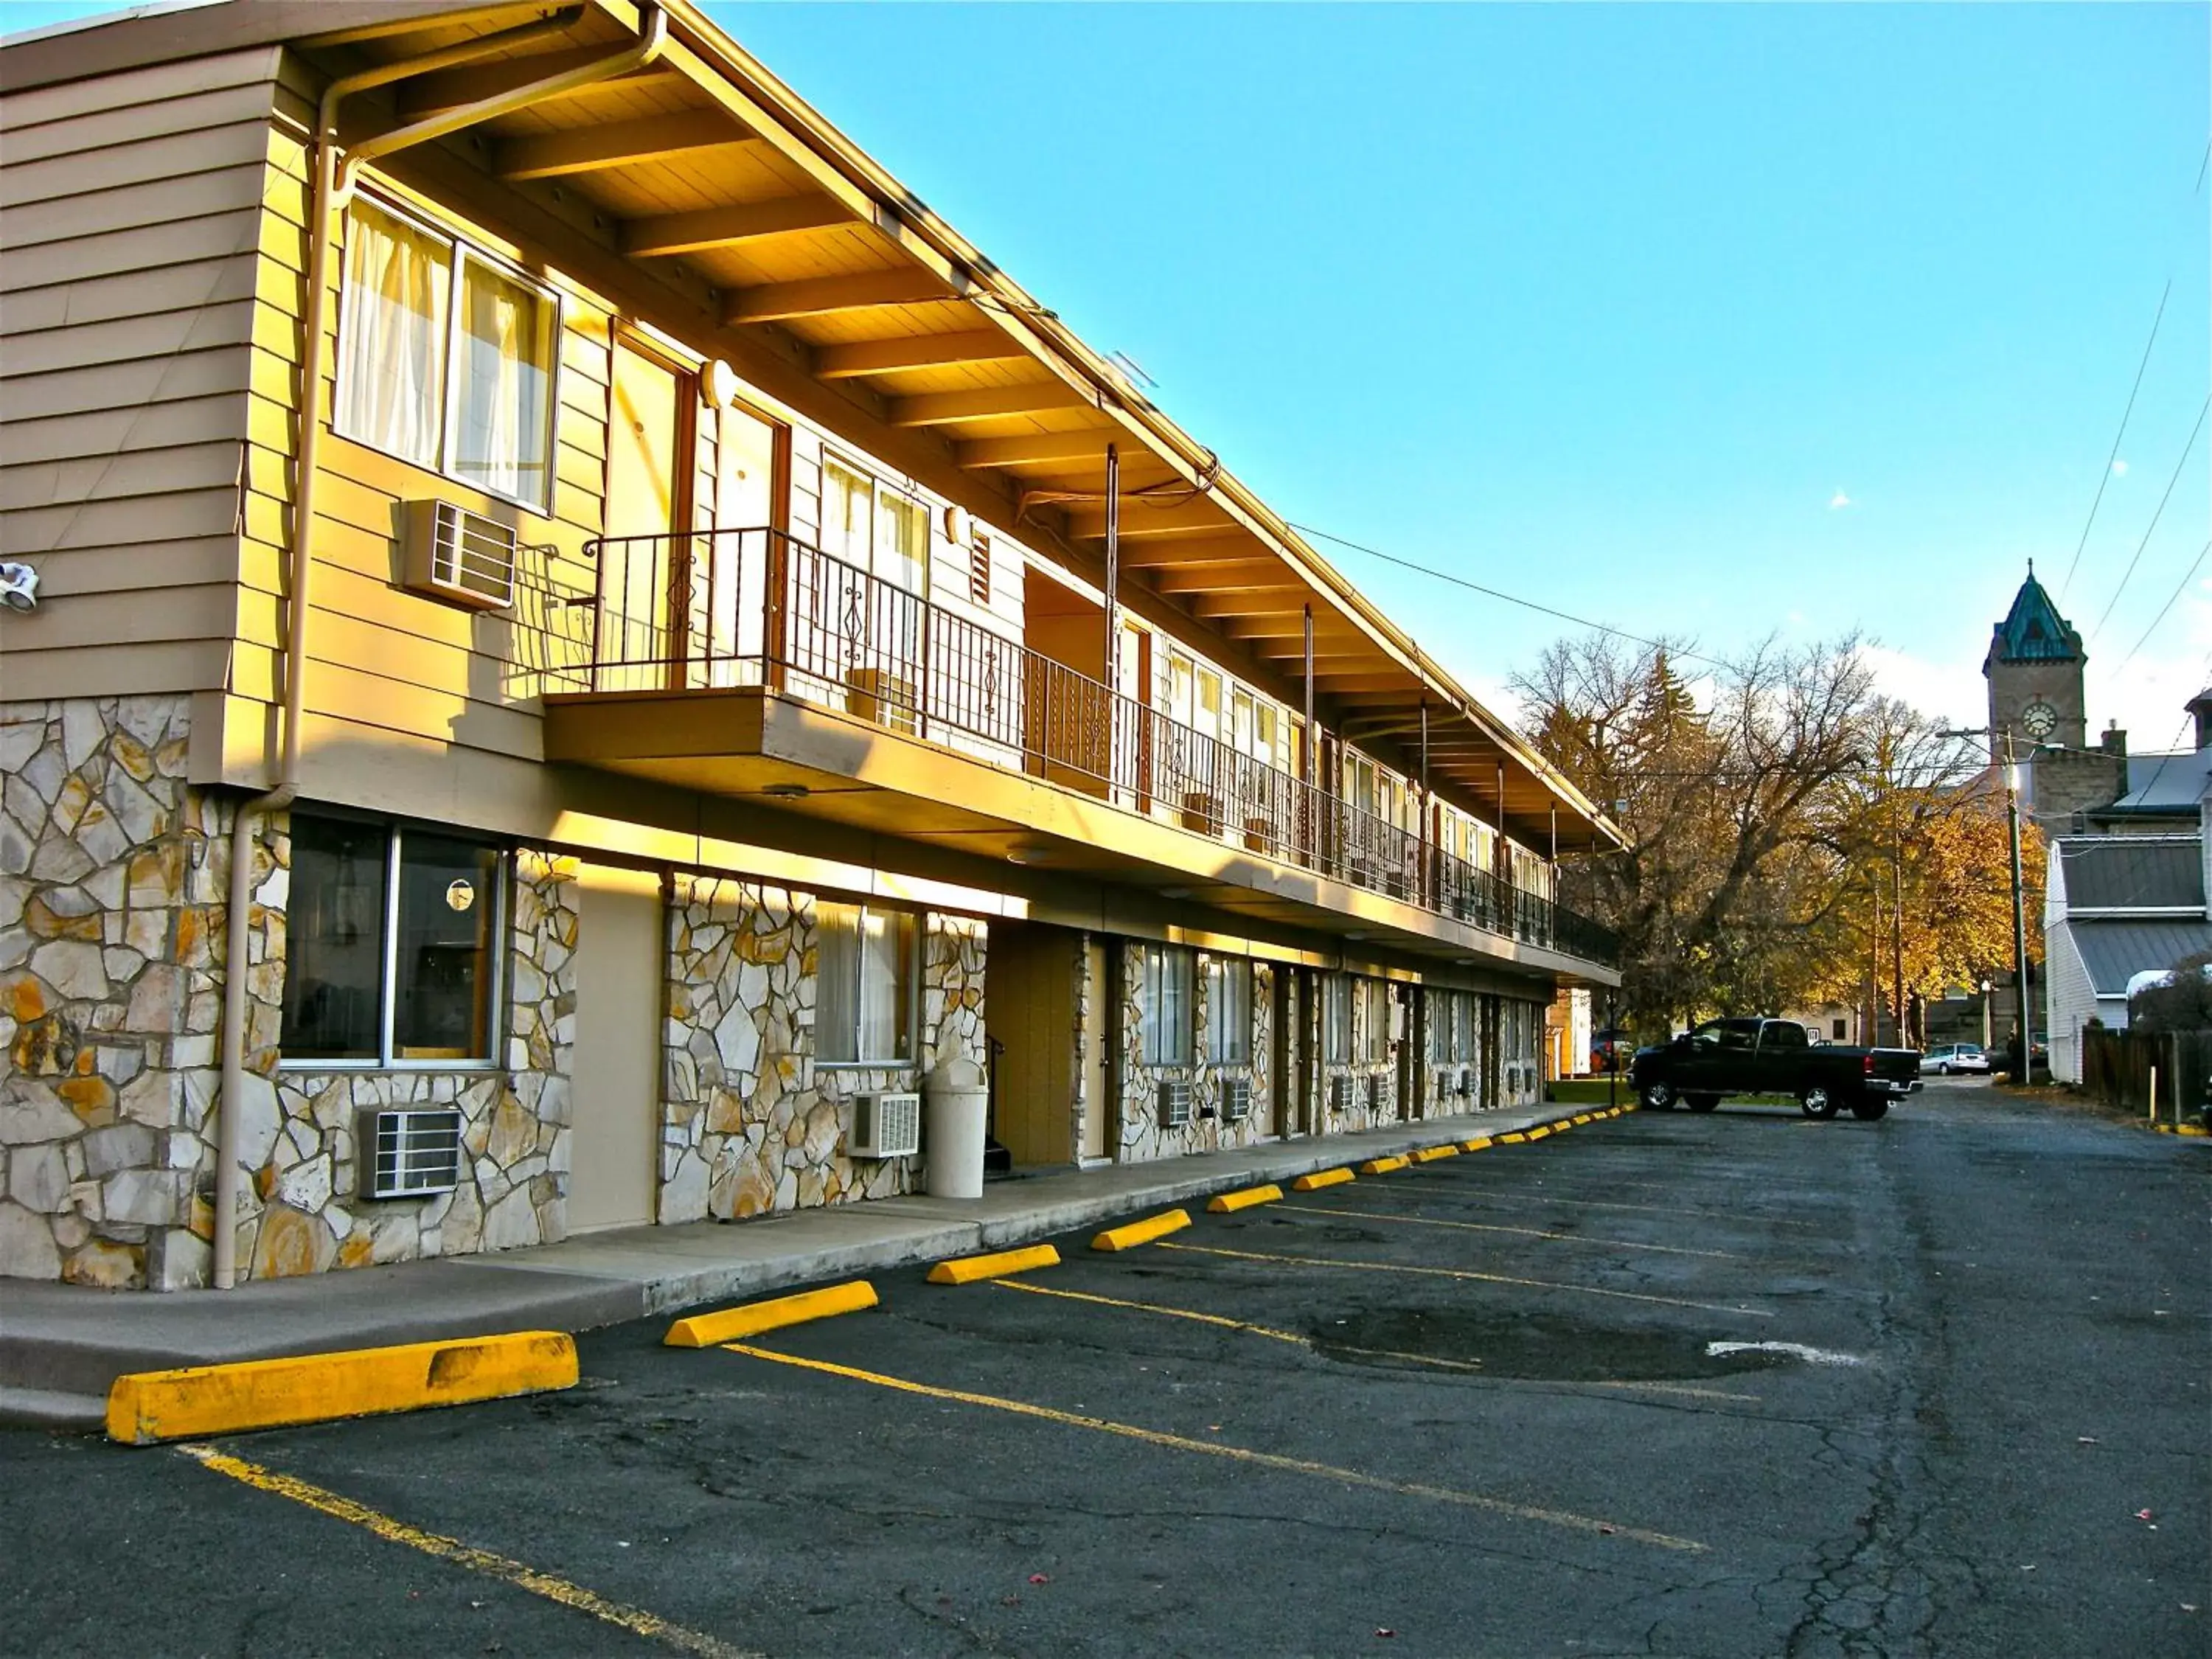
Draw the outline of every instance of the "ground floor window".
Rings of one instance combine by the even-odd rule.
[[[1191,1060],[1193,1047],[1193,953],[1181,947],[1150,945],[1141,947],[1139,986],[1140,1063],[1150,1066],[1188,1065]]]
[[[505,853],[495,845],[438,831],[387,823],[295,812],[292,822],[281,1048],[286,1063],[490,1063],[495,1059],[507,863]]]
[[[1476,1007],[1474,994],[1463,991],[1432,990],[1427,994],[1427,1040],[1431,1062],[1440,1064],[1472,1062],[1476,1057],[1479,1040],[1476,1030]]]
[[[1348,1064],[1352,1057],[1352,978],[1342,974],[1329,974],[1322,980],[1322,1057],[1326,1063]]]
[[[1390,1018],[1391,988],[1386,981],[1362,977],[1356,981],[1359,1008],[1357,1024],[1358,1055],[1362,1064],[1378,1065],[1387,1059]]]
[[[818,979],[815,1041],[817,1061],[830,1064],[904,1064],[914,1060],[915,996],[919,930],[914,915],[881,908],[823,901],[817,906]]]
[[[1204,969],[1206,991],[1206,1056],[1209,1063],[1218,1066],[1244,1066],[1250,1062],[1253,972],[1249,960],[1210,956],[1205,959]]]

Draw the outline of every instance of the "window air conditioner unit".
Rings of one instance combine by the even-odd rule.
[[[1250,1115],[1252,1103],[1252,1084],[1249,1077],[1231,1077],[1222,1080],[1220,1115],[1225,1122],[1242,1122]]]
[[[404,1199],[453,1191],[461,1176],[461,1114],[456,1109],[370,1110],[361,1115],[359,1139],[366,1155],[362,1159],[363,1198],[374,1200]]]
[[[1164,1128],[1178,1128],[1187,1127],[1192,1119],[1192,1086],[1188,1079],[1164,1079],[1157,1085],[1160,1126]]]
[[[403,504],[404,564],[407,588],[468,609],[505,610],[514,603],[517,582],[517,538],[514,528],[443,500],[420,500]]]
[[[1459,1073],[1449,1068],[1438,1070],[1435,1077],[1434,1098],[1441,1102],[1459,1093]]]
[[[921,1107],[920,1094],[910,1091],[863,1093],[854,1098],[853,1127],[848,1139],[848,1156],[857,1158],[880,1159],[913,1156],[920,1151]]]
[[[1475,1073],[1472,1066],[1462,1066],[1458,1072],[1455,1092],[1462,1097],[1472,1097],[1475,1092]]]
[[[910,735],[919,729],[914,681],[884,668],[872,666],[854,666],[847,674],[847,711],[858,718]]]
[[[1392,1103],[1391,1079],[1380,1073],[1370,1073],[1366,1079],[1366,1097],[1370,1113],[1379,1113],[1389,1109]]]
[[[1217,837],[1223,832],[1224,811],[1220,798],[1211,791],[1192,790],[1185,792],[1182,797],[1182,824],[1185,829]]]
[[[1348,1111],[1352,1104],[1354,1091],[1354,1079],[1346,1074],[1340,1074],[1330,1078],[1329,1099],[1332,1109],[1340,1112]]]

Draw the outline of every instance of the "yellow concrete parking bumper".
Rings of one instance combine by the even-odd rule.
[[[1206,1208],[1212,1213],[1228,1213],[1282,1199],[1280,1187],[1272,1184],[1218,1194],[1210,1200]]]
[[[1020,1249],[941,1261],[933,1266],[927,1276],[928,1283],[955,1285],[979,1282],[1060,1264],[1060,1258],[1055,1248],[1048,1243]]]
[[[1302,1175],[1292,1181],[1291,1187],[1294,1192],[1305,1193],[1352,1182],[1357,1178],[1350,1168],[1338,1168]]]
[[[106,1429],[111,1440],[133,1444],[454,1405],[571,1388],[580,1375],[574,1340],[566,1333],[528,1332],[132,1374],[115,1379],[107,1401]]]
[[[1093,1249],[1112,1252],[1134,1248],[1190,1226],[1191,1221],[1186,1211],[1177,1209],[1098,1233],[1091,1242]]]
[[[1357,1167],[1361,1175],[1376,1176],[1408,1168],[1411,1160],[1407,1156],[1399,1155],[1368,1160]]]
[[[664,1337],[664,1346],[701,1349],[827,1316],[878,1306],[878,1297],[872,1285],[866,1281],[854,1281],[690,1316],[674,1322]]]
[[[1449,1144],[1418,1150],[1412,1156],[1414,1162],[1424,1164],[1460,1155],[1459,1146]]]
[[[1472,1153],[1490,1148],[1494,1144],[1492,1137],[1477,1137],[1461,1143],[1461,1148],[1463,1152]]]

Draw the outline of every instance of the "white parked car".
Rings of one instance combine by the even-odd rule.
[[[1921,1060],[1922,1073],[1947,1076],[1954,1073],[1989,1073],[1992,1068],[1988,1056],[1978,1045],[1963,1043],[1942,1045],[1927,1051]]]

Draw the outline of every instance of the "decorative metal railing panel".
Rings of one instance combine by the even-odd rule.
[[[1613,960],[1618,944],[1608,930],[1224,741],[1175,720],[1021,642],[786,533],[763,529],[714,529],[671,536],[606,538],[589,544],[599,577],[588,662],[548,677],[548,688],[611,691],[767,686],[912,736],[986,753],[1004,764],[1236,847],[1510,938],[1598,962]]]

